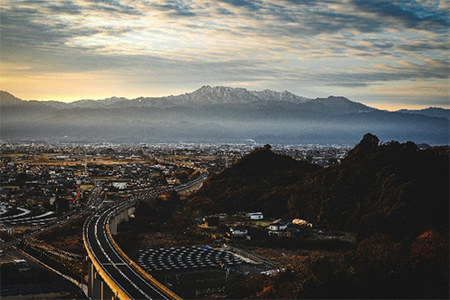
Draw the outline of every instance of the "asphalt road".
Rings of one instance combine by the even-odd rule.
[[[132,266],[127,263],[116,250],[108,238],[106,228],[109,217],[115,216],[115,211],[121,207],[128,205],[132,206],[136,200],[141,200],[148,197],[152,197],[171,190],[180,191],[188,188],[207,179],[207,172],[202,172],[202,176],[186,184],[181,185],[157,191],[152,191],[136,195],[98,210],[95,214],[88,219],[84,228],[85,239],[90,252],[93,254],[94,258],[108,275],[131,299],[169,299],[141,275],[134,270]]]
[[[130,266],[117,252],[114,247],[110,242],[107,236],[106,229],[108,217],[119,205],[114,205],[99,212],[87,221],[85,229],[86,239],[95,258],[104,270],[129,297],[133,299],[168,299]]]
[[[66,215],[65,219],[60,219],[44,225],[33,231],[24,234],[16,238],[5,243],[3,241],[0,245],[0,249],[7,249],[17,245],[22,242],[26,242],[34,238],[40,234],[44,232],[49,231],[57,227],[59,227],[69,222],[74,218],[90,212],[91,207],[100,205],[100,200],[99,195],[101,191],[101,186],[97,185],[90,195],[86,204],[82,210],[80,211],[73,210]]]

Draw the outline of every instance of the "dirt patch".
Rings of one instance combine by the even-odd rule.
[[[150,232],[140,236],[139,244],[142,249],[164,247],[164,248],[188,246],[200,246],[205,245],[206,240],[198,241],[200,240],[193,240],[193,238],[182,233],[170,232]]]

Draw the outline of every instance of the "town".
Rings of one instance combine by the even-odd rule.
[[[78,144],[2,144],[0,177],[1,185],[0,223],[2,252],[2,272],[5,276],[5,284],[9,284],[8,278],[17,278],[24,275],[10,274],[30,274],[29,257],[38,256],[63,274],[80,278],[81,284],[87,280],[88,267],[84,259],[84,250],[80,241],[82,234],[75,229],[84,222],[83,212],[100,209],[103,203],[115,203],[136,195],[146,195],[151,198],[155,190],[167,197],[176,190],[181,197],[199,188],[206,173],[211,174],[219,173],[256,148],[263,146],[253,143],[245,144],[150,144],[124,145],[107,143],[82,145]],[[179,247],[198,247],[210,244],[211,249],[224,249],[226,254],[216,253],[217,261],[190,265],[194,268],[220,266],[225,269],[224,277],[252,272],[269,274],[277,269],[277,264],[260,256],[246,252],[238,247],[255,240],[277,237],[299,239],[323,237],[324,232],[305,220],[290,220],[267,218],[260,212],[243,212],[236,215],[219,214],[207,215],[197,219],[197,227],[191,229],[198,238],[197,243],[187,242]],[[291,145],[274,145],[272,151],[325,167],[339,163],[350,148],[341,146]],[[164,275],[165,283],[176,289],[179,277],[172,274],[174,270],[163,266],[158,267],[156,260],[147,271],[158,278]],[[188,296],[206,296],[213,291],[223,291],[223,278],[221,272],[215,288],[206,290],[197,288],[193,290],[185,289]],[[22,241],[18,246],[24,253],[20,255],[2,250],[15,241]],[[135,257],[142,267],[147,267],[143,257]],[[200,182],[185,190],[186,185],[191,182]],[[204,273],[197,270],[193,279]],[[344,236],[351,243],[354,236]],[[188,268],[190,262],[186,261],[183,267]],[[93,201],[93,195],[98,196],[98,201]]]
[[[0,195],[2,211],[0,224],[23,225],[36,224],[54,220],[57,215],[79,207],[92,189],[95,181],[102,181],[104,186],[104,199],[117,199],[128,193],[157,187],[162,188],[186,182],[193,176],[193,167],[203,168],[212,173],[218,173],[258,146],[253,144],[230,145],[192,144],[115,145],[111,144],[87,145],[69,144],[65,145],[31,144],[2,144],[0,176]],[[346,154],[350,147],[334,146],[325,147],[317,145],[293,146],[276,146],[272,148],[275,152],[311,162],[325,167],[339,162]],[[20,216],[19,220],[11,216]],[[176,167],[183,165],[187,167]]]

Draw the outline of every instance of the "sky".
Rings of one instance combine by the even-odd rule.
[[[0,8],[0,89],[26,100],[51,100],[70,101],[82,99],[101,99],[114,96],[129,98],[174,95],[193,91],[204,85],[239,87],[255,90],[289,91],[298,95],[311,98],[339,95],[380,109],[423,108],[431,106],[450,107],[449,92],[450,81],[449,0],[341,0],[242,0],[188,1],[166,0],[147,1],[141,0],[1,0]]]

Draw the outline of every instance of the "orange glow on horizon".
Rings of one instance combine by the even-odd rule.
[[[134,83],[128,81],[123,77],[116,77],[109,74],[95,72],[83,74],[77,73],[65,73],[41,75],[15,76],[5,76],[5,72],[0,72],[0,89],[8,92],[20,99],[25,100],[50,101],[72,102],[85,99],[98,100],[114,97],[123,97],[131,100],[140,97],[163,97],[171,95],[179,95],[192,92],[201,86],[181,85],[175,88],[166,86],[151,85],[151,81],[146,87],[141,87]],[[450,103],[446,105],[427,104],[425,103],[418,104],[399,102],[376,102],[356,100],[350,97],[350,99],[381,110],[394,111],[402,109],[418,110],[432,107],[450,108]],[[382,95],[385,100],[387,95]],[[257,87],[251,88],[257,90]]]
[[[418,110],[425,109],[431,107],[437,107],[446,109],[450,109],[450,105],[436,105],[416,104],[395,103],[376,103],[372,104],[364,104],[371,107],[379,109],[379,110],[396,111],[403,109],[414,110]]]

